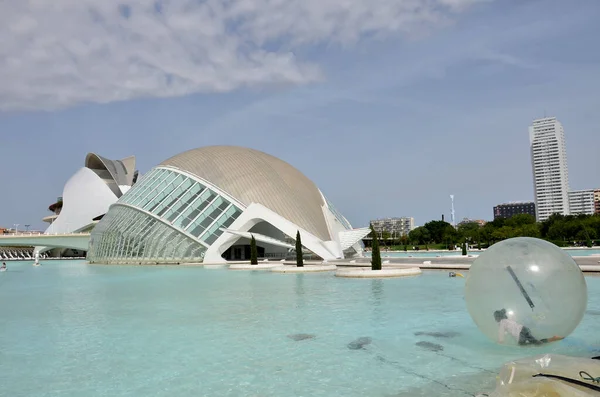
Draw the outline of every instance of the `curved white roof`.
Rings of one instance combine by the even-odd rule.
[[[172,166],[186,171],[206,180],[247,206],[254,202],[263,205],[324,241],[331,240],[322,208],[325,204],[317,186],[293,166],[271,155],[252,149],[233,146],[210,146],[190,150],[170,158],[159,164],[163,166]]]
[[[117,185],[131,185],[135,168],[135,158],[133,155],[122,160],[110,160],[94,153],[88,153],[85,160],[85,167],[89,168],[93,170],[99,169],[108,171]]]

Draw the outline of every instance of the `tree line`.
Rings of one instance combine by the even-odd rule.
[[[408,245],[425,246],[424,248],[451,249],[466,242],[470,245],[477,248],[486,248],[499,241],[515,237],[533,237],[545,239],[559,246],[587,246],[600,245],[600,214],[590,215],[570,215],[566,216],[558,214],[553,215],[543,222],[536,222],[535,218],[528,214],[520,214],[509,218],[499,218],[489,222],[482,226],[476,222],[461,223],[455,229],[450,223],[439,220],[434,220],[414,229],[407,235],[392,239],[389,233],[383,232],[377,237],[382,237],[382,242],[388,241],[393,246],[400,246],[406,250]]]

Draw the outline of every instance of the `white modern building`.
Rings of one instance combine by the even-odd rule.
[[[86,157],[84,165],[67,181],[63,189],[63,196],[48,208],[55,213],[43,220],[50,223],[44,234],[60,234],[89,231],[96,225],[97,219],[105,215],[111,204],[115,203],[123,194],[127,192],[136,181],[137,175],[135,168],[135,157],[131,156],[121,160],[110,160],[91,152]],[[36,247],[35,252],[39,253],[46,251],[48,247]]]
[[[571,215],[593,215],[595,212],[595,199],[594,195],[595,191],[596,190],[592,189],[587,190],[569,191],[569,201],[570,211]]]
[[[315,184],[290,164],[268,154],[253,149],[231,146],[214,146],[190,150],[164,161],[142,177],[136,185],[111,206],[108,212],[92,231],[87,259],[93,263],[157,263],[224,262],[228,260],[247,260],[250,256],[250,241],[253,236],[257,243],[259,258],[286,258],[294,249],[294,239],[299,231],[304,249],[325,260],[361,256],[363,252],[362,240],[369,232],[369,228],[353,229],[347,219],[338,212]]]
[[[570,214],[569,201],[569,182],[565,140],[563,126],[554,116],[535,120],[529,128],[530,146],[534,186],[536,217],[538,221],[544,221],[551,215],[555,213],[566,215]]]
[[[409,234],[414,228],[414,217],[394,217],[390,218],[377,219],[370,221],[370,223],[375,231],[378,233],[388,232],[392,237],[404,236]]]

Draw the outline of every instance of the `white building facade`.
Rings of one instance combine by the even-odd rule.
[[[374,229],[377,233],[381,233],[385,232],[389,233],[392,237],[396,237],[408,235],[414,228],[414,217],[394,217],[392,218],[388,218],[378,219],[370,221],[370,222]]]
[[[569,191],[569,201],[570,211],[571,215],[593,215],[595,212],[595,199],[594,195],[595,191],[596,190],[592,189],[587,190]]]
[[[566,215],[570,215],[569,194],[569,182],[565,140],[563,126],[554,116],[535,120],[529,128],[530,146],[533,175],[535,202],[536,206],[536,217],[537,221],[543,221],[555,213]]]

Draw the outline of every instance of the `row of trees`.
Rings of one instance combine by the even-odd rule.
[[[534,237],[546,239],[560,246],[575,245],[585,245],[589,247],[600,243],[600,214],[590,215],[565,216],[557,214],[553,215],[544,222],[536,222],[533,216],[526,214],[520,214],[507,219],[501,217],[482,226],[476,222],[470,222],[462,223],[456,228],[444,221],[431,221],[394,241],[395,245],[403,245],[406,251],[409,244],[424,245],[426,249],[435,244],[451,249],[455,248],[458,243],[462,247],[463,256],[467,254],[467,244],[480,248],[489,246],[501,240],[516,237]],[[378,236],[371,225],[372,270],[381,270],[381,260]],[[303,267],[303,256],[301,238],[298,230],[296,237],[296,263],[298,267]],[[251,242],[251,265],[258,265],[256,240],[252,235]]]
[[[600,237],[600,214],[590,215],[565,216],[557,214],[553,215],[544,222],[537,222],[533,216],[526,214],[520,214],[507,219],[501,217],[482,226],[476,222],[462,223],[456,228],[444,221],[432,221],[414,229],[409,234],[392,240],[390,245],[403,247],[406,251],[408,245],[434,246],[441,248],[454,249],[457,244],[463,245],[465,242],[473,246],[482,247],[490,246],[496,242],[513,237],[534,237],[546,239],[560,246],[579,245],[586,245],[590,247],[599,243]],[[383,241],[390,241],[389,234],[382,233]]]
[[[296,254],[296,265],[299,267],[303,267],[303,255],[301,239],[300,233],[301,232],[297,231],[295,246]],[[251,265],[258,265],[258,251],[256,243],[254,236],[252,234],[250,245],[250,257],[251,255],[250,261]]]

